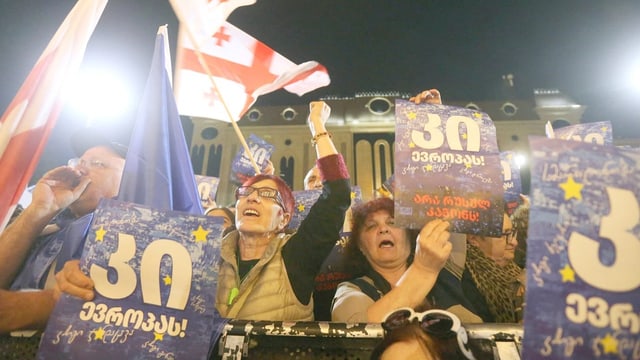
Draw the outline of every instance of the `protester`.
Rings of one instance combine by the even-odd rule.
[[[465,265],[476,287],[485,300],[492,315],[496,322],[507,322],[514,323],[522,320],[517,313],[516,304],[521,304],[524,293],[524,284],[522,276],[522,269],[515,264],[514,259],[515,249],[517,245],[516,232],[509,217],[505,212],[503,222],[502,237],[492,237],[476,235],[467,235],[467,253]]]
[[[294,203],[292,192],[283,180],[273,175],[257,175],[248,179],[236,190],[236,224],[238,230],[230,233],[223,239],[221,247],[221,260],[215,306],[223,317],[254,320],[313,320],[313,303],[311,296],[314,284],[313,280],[323,261],[334,245],[344,221],[344,214],[350,203],[350,182],[346,166],[342,157],[337,151],[325,125],[330,113],[330,107],[323,102],[311,102],[310,107],[309,125],[317,157],[317,164],[323,178],[323,193],[302,222],[296,233],[288,235],[284,232],[291,218]],[[61,290],[88,300],[94,297],[92,280],[80,272],[78,260],[66,263],[63,271],[56,276]]]
[[[322,178],[320,174],[319,170],[317,166],[313,166],[307,173],[304,178],[304,190],[313,190],[322,189]]]
[[[32,201],[6,230],[0,234],[0,289],[0,333],[21,329],[42,329],[54,305],[53,274],[56,268],[61,268],[65,261],[79,257],[86,232],[93,213],[100,199],[117,196],[123,169],[126,147],[115,144],[98,134],[78,133],[72,139],[75,152],[82,157],[70,161],[68,166],[62,166],[49,171],[37,182],[32,194]],[[37,289],[41,291],[17,292],[24,289]]]
[[[371,355],[370,360],[404,359],[421,360],[476,359],[475,352],[478,350],[472,349],[466,332],[460,320],[456,315],[444,310],[429,310],[422,312],[416,312],[410,308],[400,308],[387,315],[383,321],[384,337],[383,341],[376,346]]]
[[[356,279],[341,283],[337,289],[332,308],[332,320],[340,322],[380,322],[389,311],[401,307],[415,307],[423,303],[426,296],[431,290],[441,269],[449,256],[451,249],[448,230],[449,223],[438,219],[430,221],[420,230],[417,239],[405,229],[395,226],[394,221],[394,202],[388,198],[379,198],[352,208],[352,233],[347,246],[347,254],[352,264],[360,264],[361,271],[364,275]]]
[[[513,261],[516,242],[516,236],[509,218],[505,212],[503,219],[502,236],[496,237],[469,234],[465,235],[463,259],[457,262],[450,258],[439,275],[434,290],[428,295],[428,301],[434,306],[440,308],[451,308],[460,306],[467,308],[479,316],[483,322],[507,322],[512,323],[519,322],[522,318],[522,304],[524,297],[524,278],[521,271]]]
[[[223,234],[226,235],[227,233],[236,229],[235,219],[235,215],[233,211],[226,207],[214,207],[206,210],[204,214],[208,216],[221,217],[223,220],[223,224],[224,230]]]

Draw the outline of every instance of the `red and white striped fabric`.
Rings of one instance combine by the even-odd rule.
[[[52,129],[56,122],[63,104],[64,86],[77,74],[85,52],[86,46],[100,18],[108,0],[79,0],[72,9],[54,35],[16,95],[0,119],[0,184],[0,230],[5,227],[33,173]]]
[[[174,91],[180,115],[209,118],[230,122],[229,116],[226,112],[208,74],[212,76],[234,120],[238,120],[249,108],[259,96],[283,88],[300,96],[330,83],[330,78],[325,67],[313,60],[297,65],[256,39],[226,21],[208,40],[194,47],[186,33],[185,24],[181,24],[178,38],[178,50]],[[197,53],[199,49],[208,71],[202,66]]]

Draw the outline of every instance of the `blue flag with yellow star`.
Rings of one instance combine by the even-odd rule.
[[[527,248],[527,288],[524,323],[524,357],[530,359],[640,359],[640,267],[637,260],[640,254],[640,152],[583,142],[530,137],[530,145],[532,152],[531,179],[531,202]]]
[[[396,121],[394,159],[394,194],[396,224],[403,227],[418,229],[434,218],[450,221],[450,231],[454,232],[486,235],[497,237],[501,236],[504,209],[503,182],[495,126],[487,114],[476,110],[445,105],[419,104],[397,98],[395,106]]]
[[[64,294],[58,302],[50,318],[39,348],[38,359],[147,359],[151,358],[204,359],[208,357],[210,340],[216,326],[215,293],[217,278],[215,271],[223,227],[219,218],[156,209],[131,203],[104,199],[95,213],[81,260],[81,269],[94,280],[96,297],[90,302]]]

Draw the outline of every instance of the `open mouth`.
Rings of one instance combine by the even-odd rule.
[[[242,214],[245,216],[259,216],[259,214],[256,210],[252,209],[246,209]]]
[[[395,245],[392,241],[388,240],[384,240],[379,244],[379,248],[390,248],[395,246]]]

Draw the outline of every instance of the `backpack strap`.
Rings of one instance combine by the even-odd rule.
[[[357,286],[364,293],[368,296],[375,301],[379,300],[383,294],[372,284],[361,277],[347,281]]]

